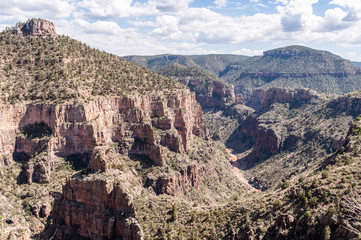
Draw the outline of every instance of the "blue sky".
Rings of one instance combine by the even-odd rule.
[[[52,21],[56,24],[58,33],[68,35],[89,45],[121,56],[128,55],[179,54],[195,54],[226,53],[248,55],[261,55],[264,50],[295,44],[299,44],[318,49],[330,51],[350,60],[361,61],[361,0],[239,0],[215,0],[211,1],[199,0],[54,0],[9,0],[0,0],[0,29],[14,25],[20,21],[25,21],[29,18],[44,18]]]

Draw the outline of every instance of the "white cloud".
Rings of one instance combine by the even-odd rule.
[[[300,31],[312,24],[312,14],[313,10],[312,5],[318,2],[318,0],[291,0],[286,6],[282,6],[277,7],[278,10],[282,17],[281,22],[284,32],[291,32]]]
[[[123,0],[119,1],[115,0],[83,0],[77,4],[79,6],[88,10],[89,11],[88,15],[95,18],[117,18],[126,17],[130,16],[130,12],[132,0]]]
[[[336,8],[334,9],[330,9],[325,12],[325,17],[321,19],[319,19],[319,26],[314,28],[316,31],[325,32],[329,32],[342,30],[349,27],[351,23],[344,22],[343,20],[347,14],[342,10],[340,8]]]
[[[349,11],[343,20],[351,22],[360,20],[361,18],[361,0],[334,0],[329,3],[335,5],[336,5],[350,9],[349,10]]]
[[[156,3],[156,9],[160,10],[162,12],[178,12],[187,8],[188,8],[189,3],[193,2],[193,0],[157,0]]]
[[[216,6],[220,8],[221,7],[226,7],[227,5],[227,0],[215,0],[214,3]]]
[[[19,21],[23,21],[33,17],[39,17],[51,20],[57,25],[58,32],[62,33],[86,42],[92,46],[123,55],[127,54],[182,53],[208,53],[220,50],[203,50],[203,48],[210,49],[219,44],[235,44],[265,42],[270,44],[277,43],[280,47],[281,43],[302,42],[312,43],[316,42],[341,43],[356,47],[361,41],[361,32],[358,28],[361,24],[361,0],[332,0],[324,13],[317,16],[312,12],[318,0],[272,0],[268,1],[254,0],[244,1],[245,3],[223,0],[211,0],[219,8],[214,12],[214,7],[204,8],[189,7],[193,0],[49,0],[35,0],[31,1],[21,0],[8,1],[0,0],[0,28],[13,25]],[[237,11],[246,13],[243,7],[258,6],[264,2],[277,4],[277,12],[272,14],[258,13],[235,16],[228,13],[229,8],[234,7],[233,13]],[[252,55],[259,54],[260,51],[243,48],[235,52],[239,54]],[[203,47],[210,43],[212,47]]]
[[[251,56],[259,56],[263,54],[263,50],[254,50],[243,48],[241,49],[240,49],[236,51],[232,52],[232,54],[242,55]]]
[[[34,1],[20,0],[13,1],[5,0],[0,0],[0,9],[1,23],[11,23],[21,21],[21,22],[25,21],[30,18],[47,18],[55,19],[68,18],[71,14],[74,9],[74,7],[70,1],[64,0],[55,0],[51,1],[45,0],[32,0]]]
[[[288,4],[288,0],[276,0],[275,3],[277,4],[281,4],[285,5]]]

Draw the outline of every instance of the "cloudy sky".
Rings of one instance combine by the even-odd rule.
[[[361,61],[361,0],[242,0],[236,1],[230,0],[104,0],[0,0],[0,29],[25,21],[29,18],[42,18],[50,20],[56,24],[58,33],[67,35],[84,42],[93,47],[120,55],[148,55],[168,53],[175,54],[194,54],[227,53],[247,55],[261,55],[262,51],[293,44],[300,44],[318,49],[327,50],[352,60]]]

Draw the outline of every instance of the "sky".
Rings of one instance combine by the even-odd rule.
[[[116,54],[120,56],[131,55],[180,54],[236,54],[252,56],[261,55],[263,51],[295,44],[328,51],[354,61],[361,61],[361,0],[242,0],[238,1],[226,0],[110,0],[0,0],[0,31],[9,26],[13,26],[18,22],[24,22],[30,18],[41,18],[49,20],[55,23],[58,34],[63,34],[84,42],[92,47]]]

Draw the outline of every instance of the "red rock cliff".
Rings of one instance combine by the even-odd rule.
[[[202,110],[196,102],[194,95],[185,90],[178,90],[176,94],[166,94],[160,97],[155,95],[126,97],[99,98],[87,103],[55,104],[27,104],[5,105],[0,106],[0,117],[3,121],[0,127],[0,152],[2,164],[9,164],[11,156],[20,154],[32,157],[42,151],[46,153],[47,159],[54,159],[71,155],[81,155],[83,160],[88,160],[96,146],[115,144],[119,145],[119,152],[123,154],[143,154],[147,156],[157,165],[164,164],[163,152],[165,148],[181,153],[188,150],[188,142],[194,135],[204,138],[208,138],[208,134],[202,119]],[[51,135],[40,138],[32,138],[21,133],[23,129],[41,122],[52,130]]]
[[[136,214],[133,199],[130,185],[138,181],[135,176],[130,173],[126,174],[119,171],[114,171],[104,176],[100,175],[96,176],[91,176],[84,179],[74,177],[67,182],[63,189],[63,193],[61,198],[56,200],[53,211],[53,217],[57,230],[57,237],[60,239],[66,239],[77,236],[88,237],[95,240],[115,239],[119,238],[132,240],[143,239],[143,231],[135,218]]]

